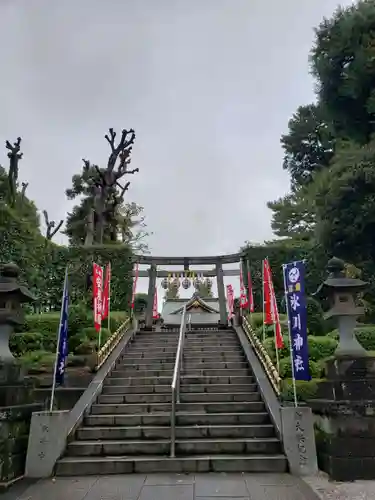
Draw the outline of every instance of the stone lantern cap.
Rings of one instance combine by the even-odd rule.
[[[334,257],[327,263],[327,269],[329,273],[328,277],[318,288],[314,295],[320,297],[325,297],[330,296],[335,292],[343,292],[355,294],[360,292],[367,288],[368,283],[356,278],[349,278],[345,276],[345,264],[343,260]]]
[[[12,262],[7,264],[3,265],[0,271],[0,297],[4,296],[9,294],[18,296],[20,303],[23,303],[35,301],[36,299],[33,294],[29,291],[27,287],[19,283],[18,280],[20,271],[18,266]]]

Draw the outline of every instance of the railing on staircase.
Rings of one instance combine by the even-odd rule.
[[[180,378],[181,368],[183,357],[183,351],[185,339],[186,329],[186,306],[184,306],[182,316],[180,328],[179,335],[177,350],[172,382],[171,387],[171,393],[172,397],[171,402],[171,441],[170,456],[175,457],[176,426],[176,406],[180,401]]]
[[[243,327],[244,331],[248,338],[252,347],[264,369],[265,372],[277,396],[280,396],[281,378],[276,368],[267,352],[262,343],[256,335],[251,325],[245,316],[243,318]]]
[[[114,332],[100,349],[97,354],[96,364],[95,367],[95,372],[102,366],[121,340],[126,332],[131,328],[132,322],[130,318],[129,318],[123,322],[118,329]]]

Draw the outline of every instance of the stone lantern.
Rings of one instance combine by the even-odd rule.
[[[359,279],[347,278],[344,273],[344,262],[334,257],[328,264],[329,276],[315,294],[328,299],[330,307],[325,318],[336,318],[339,332],[339,343],[334,356],[325,361],[325,378],[318,383],[315,398],[307,402],[314,414],[314,419],[316,430],[318,455],[321,469],[330,475],[331,479],[339,481],[349,481],[361,479],[375,479],[375,456],[374,452],[375,432],[374,420],[375,410],[375,358],[362,347],[354,336],[356,318],[364,312],[356,303],[357,295],[366,288],[367,284]]]
[[[35,301],[35,298],[29,290],[23,285],[18,282],[19,274],[19,269],[17,265],[10,263],[2,266],[0,273],[0,364],[2,368],[6,365],[13,364],[15,359],[9,348],[9,339],[16,325],[22,325],[24,321],[24,314],[21,305],[23,303]]]
[[[357,317],[364,314],[364,308],[357,305],[356,301],[358,294],[367,287],[367,283],[359,279],[351,278],[347,278],[344,271],[345,269],[343,261],[337,258],[333,258],[328,262],[327,269],[329,274],[327,278],[318,289],[315,295],[321,298],[327,298],[329,303],[330,309],[325,314],[325,319],[334,318],[336,321],[339,334],[339,341],[338,346],[335,352],[335,356],[353,356],[357,357],[366,356],[366,351],[357,340],[354,334]]]

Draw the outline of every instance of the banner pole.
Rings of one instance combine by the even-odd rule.
[[[292,333],[291,332],[291,322],[289,312],[288,301],[288,297],[286,283],[285,265],[283,265],[282,268],[283,274],[284,290],[285,298],[286,310],[288,321],[289,338],[290,350],[290,358],[292,373],[292,382],[293,386],[294,404],[296,408],[298,406],[297,391],[296,386],[295,373],[293,359]]]
[[[271,310],[273,322],[274,336],[274,341],[276,356],[277,371],[279,374],[279,356],[277,344],[277,329],[276,320],[277,322],[275,306],[276,299],[273,285],[273,281],[272,283],[272,289],[271,306]]]
[[[64,302],[66,290],[68,273],[68,267],[67,265],[65,272],[62,300],[61,306],[60,319],[58,329],[57,341],[56,350],[55,361],[54,365],[53,378],[51,393],[50,403],[50,407],[49,411],[52,412],[53,408],[54,400],[56,385],[57,363],[58,359],[60,339],[61,337],[61,325],[63,316]]]

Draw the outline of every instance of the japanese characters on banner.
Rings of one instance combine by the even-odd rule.
[[[157,292],[157,288],[155,287],[154,299],[153,308],[153,319],[157,319],[158,317],[158,303]]]
[[[228,316],[228,320],[230,320],[233,318],[234,312],[234,291],[232,285],[228,284],[226,288],[227,288],[227,298]]]
[[[243,309],[248,308],[249,306],[249,304],[246,291],[244,284],[243,277],[242,269],[242,265],[240,265],[240,308]]]
[[[134,309],[135,298],[136,292],[137,284],[139,273],[139,263],[137,262],[135,266],[135,275],[133,283],[132,298],[131,305],[131,309]]]
[[[302,260],[297,262],[289,263],[283,266],[285,292],[287,303],[287,307],[291,345],[291,351],[293,366],[293,373],[295,380],[309,381],[311,379],[309,367],[308,345],[307,338],[307,310],[305,292],[305,265]]]
[[[263,320],[265,325],[272,325],[274,321],[272,313],[272,291],[271,282],[270,269],[269,264],[267,258],[263,262],[263,268],[262,272],[263,278]]]
[[[109,313],[110,290],[111,272],[111,266],[109,262],[106,268],[106,270],[104,283],[104,287],[102,301],[102,320],[103,320],[108,317]]]
[[[102,299],[103,275],[103,271],[102,267],[95,263],[93,265],[93,302],[94,324],[95,328],[98,332],[101,330],[102,314],[103,310],[102,305]]]

